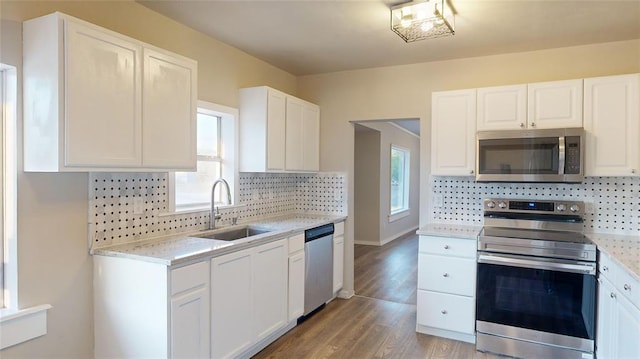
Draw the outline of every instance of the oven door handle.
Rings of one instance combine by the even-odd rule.
[[[535,269],[549,270],[582,274],[595,275],[596,271],[595,264],[579,263],[574,264],[568,263],[546,262],[527,259],[481,254],[478,258],[478,263],[489,264],[503,265]]]

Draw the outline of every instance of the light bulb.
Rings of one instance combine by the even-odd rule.
[[[424,32],[426,32],[430,30],[434,27],[434,24],[432,22],[428,21],[424,22],[423,22],[421,26],[421,30]]]

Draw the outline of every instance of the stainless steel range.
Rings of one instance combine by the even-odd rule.
[[[484,227],[478,240],[477,307],[477,350],[524,358],[594,358],[596,299],[596,246],[583,235],[583,203],[568,201],[544,201],[493,199],[484,199]]]

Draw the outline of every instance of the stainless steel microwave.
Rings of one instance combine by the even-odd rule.
[[[569,128],[567,129],[551,129],[491,131],[482,131],[477,133],[476,180],[480,182],[563,182],[574,183],[581,182],[584,177],[584,130],[580,128]]]

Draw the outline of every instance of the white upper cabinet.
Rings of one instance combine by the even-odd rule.
[[[291,96],[287,96],[286,103],[286,112],[285,169],[291,171],[319,171],[319,107],[315,105]]]
[[[142,114],[143,142],[143,167],[160,168],[167,167],[187,170],[195,168],[196,158],[196,142],[197,75],[194,61],[159,50],[146,47],[143,50],[143,110]]]
[[[493,130],[514,129],[525,128],[527,123],[527,85],[514,85],[512,86],[504,86],[480,88],[477,89],[477,131]]]
[[[583,127],[582,108],[583,110],[583,79],[576,80],[557,81],[549,82],[528,84],[528,105],[527,128],[534,129],[565,128]]]
[[[195,169],[195,132],[197,65],[195,61],[157,49],[141,42],[60,13],[56,13],[27,21],[23,24],[24,60],[24,171],[117,171],[187,169]]]
[[[240,89],[240,172],[286,172],[319,171],[319,107],[315,105],[265,86]]]
[[[431,174],[436,175],[467,176],[472,175],[475,164],[476,103],[476,89],[463,90],[440,92],[433,92],[432,97],[432,120]]]
[[[640,74],[623,75],[584,79],[584,126],[586,133],[585,176],[636,176],[640,174]]]

